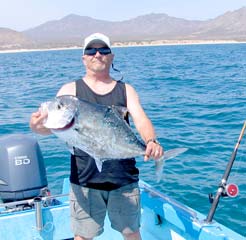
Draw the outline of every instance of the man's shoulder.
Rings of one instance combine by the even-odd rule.
[[[63,85],[60,89],[57,94],[57,96],[64,95],[75,95],[76,93],[75,89],[76,89],[75,85],[75,81],[71,82],[70,82]]]
[[[134,87],[130,84],[129,83],[125,83],[126,90],[129,91],[135,91]]]
[[[74,81],[66,83],[62,86],[62,88],[73,87],[75,86],[75,82],[77,81]]]
[[[133,103],[132,101],[133,101],[135,102],[138,98],[138,94],[133,86],[129,84],[124,85],[126,86],[126,92],[128,103],[129,106],[129,101]]]

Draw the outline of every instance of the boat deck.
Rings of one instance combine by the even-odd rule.
[[[172,199],[156,190],[146,183],[140,181],[141,193],[141,204],[142,208],[141,225],[141,232],[142,240],[245,240],[246,238],[226,227],[216,222],[209,224],[204,223],[205,216],[198,212]],[[53,240],[72,239],[73,235],[70,229],[70,215],[68,195],[69,187],[69,180],[64,179],[63,196],[59,197],[58,204],[41,208],[42,216],[42,229],[38,231],[36,213],[35,209],[21,211],[12,213],[4,213],[0,204],[0,240]],[[121,234],[111,228],[108,216],[105,220],[104,233],[94,239],[98,240],[119,240],[123,239]]]

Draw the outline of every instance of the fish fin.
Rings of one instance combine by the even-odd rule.
[[[162,178],[164,165],[164,161],[174,158],[179,155],[187,151],[189,149],[187,148],[176,148],[169,150],[164,152],[164,153],[163,157],[155,161],[156,177],[156,182],[158,183],[160,182]]]
[[[95,160],[96,165],[99,172],[103,171],[102,170],[102,167],[103,161],[100,161],[102,160],[98,158],[94,158]]]
[[[75,154],[74,151],[74,147],[70,145],[67,143],[66,144],[68,149],[71,154],[74,155]]]
[[[189,149],[187,148],[173,148],[175,149],[168,150],[164,152],[164,156],[162,158],[164,161],[167,160],[171,159],[187,151]]]
[[[118,106],[114,106],[114,105],[110,108],[112,108],[112,110],[122,118],[125,118],[128,114],[129,112],[127,108],[126,107]]]

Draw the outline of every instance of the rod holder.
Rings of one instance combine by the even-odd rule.
[[[42,198],[40,197],[36,197],[34,198],[35,214],[36,224],[36,228],[38,231],[42,231],[43,227],[43,223],[42,208]]]

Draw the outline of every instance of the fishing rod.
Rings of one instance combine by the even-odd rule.
[[[211,223],[212,220],[219,202],[221,196],[225,196],[236,197],[238,193],[238,189],[237,185],[233,184],[227,185],[227,181],[232,167],[237,154],[238,149],[243,136],[245,131],[246,125],[246,121],[245,121],[243,126],[239,137],[232,154],[230,159],[228,163],[225,171],[220,184],[219,185],[216,195],[214,199],[212,199],[212,205],[209,212],[207,217],[205,220],[206,223]]]

